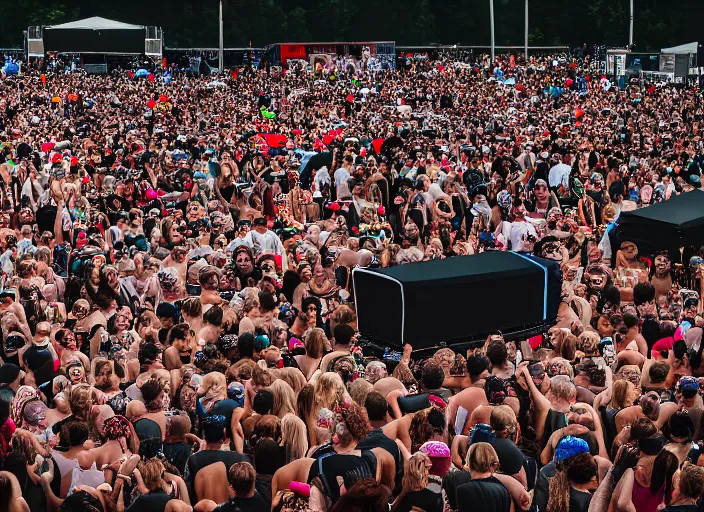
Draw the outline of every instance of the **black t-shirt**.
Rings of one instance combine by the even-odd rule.
[[[511,501],[508,491],[494,476],[488,478],[475,480],[471,480],[467,483],[460,485],[457,489],[456,497],[458,508],[458,512],[509,512]]]
[[[167,504],[173,498],[162,489],[158,487],[157,489],[139,497],[131,503],[131,505],[125,510],[139,512],[164,512]]]
[[[398,512],[410,512],[413,510],[421,510],[424,512],[443,512],[443,503],[442,494],[430,490],[426,488],[420,491],[415,491],[407,493],[401,500],[397,509]]]
[[[704,509],[704,504],[701,499],[698,505],[691,504],[685,505],[670,505],[665,508],[660,512],[702,512]]]
[[[588,512],[589,507],[592,496],[592,494],[588,492],[580,491],[570,487],[570,512]]]
[[[148,418],[142,418],[137,421],[133,424],[136,433],[140,441],[157,438],[161,440],[162,434],[161,428],[158,423]]]
[[[286,169],[280,168],[276,171],[271,168],[267,168],[262,175],[262,179],[266,182],[271,185],[276,182],[278,182],[280,186],[283,193],[289,193],[288,176]]]
[[[27,471],[27,464],[22,456],[15,454],[10,454],[5,460],[3,470],[10,472],[16,477],[20,485],[22,491],[22,495],[27,503],[30,510],[35,511],[46,510],[47,505],[44,492],[42,492],[41,486],[33,483]]]
[[[259,512],[271,509],[270,504],[267,504],[265,500],[255,492],[253,496],[249,498],[232,498],[223,504],[214,509],[214,512]]]
[[[397,470],[403,467],[399,448],[395,441],[392,440],[384,434],[382,428],[378,428],[370,431],[367,437],[358,443],[357,449],[362,450],[371,450],[375,448],[382,448],[392,455],[397,465]]]
[[[210,414],[215,415],[222,415],[226,417],[226,429],[228,438],[232,439],[231,424],[231,420],[233,411],[238,407],[238,403],[230,398],[224,400],[218,401],[213,407]]]
[[[544,443],[547,443],[552,433],[559,429],[567,426],[567,420],[565,414],[554,410],[550,409],[547,416],[545,421],[544,436]]]
[[[340,488],[337,482],[337,477],[343,477],[345,487],[349,489],[357,480],[365,478],[375,478],[377,465],[376,457],[371,451],[362,451],[361,455],[329,454],[319,457],[310,468],[308,478],[308,484],[316,478],[320,479],[325,494],[335,503],[340,499]]]
[[[469,472],[465,470],[458,471],[450,471],[443,477],[442,486],[446,493],[449,506],[453,510],[457,510],[457,490],[459,486],[471,481],[471,476]]]
[[[513,475],[519,473],[523,466],[524,455],[511,440],[502,438],[495,438],[491,443],[498,455],[502,473],[509,475]]]
[[[272,477],[264,475],[258,475],[255,484],[255,488],[256,492],[266,503],[268,508],[267,509],[271,508],[272,496]]]
[[[53,379],[54,375],[54,363],[53,356],[48,347],[41,347],[33,344],[23,353],[23,360],[26,366],[33,372],[37,385],[41,385]]]
[[[549,497],[549,479],[555,476],[556,472],[556,468],[555,463],[551,461],[550,463],[545,466],[540,470],[534,493],[533,503],[537,510],[546,510]]]
[[[163,450],[167,461],[176,468],[178,469],[181,474],[184,474],[187,461],[192,454],[192,448],[188,443],[181,441],[182,442],[168,443],[163,443]]]

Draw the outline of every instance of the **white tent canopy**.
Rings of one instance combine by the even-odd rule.
[[[135,25],[107,19],[95,16],[88,18],[58,25],[53,25],[44,28],[51,29],[80,30],[93,30],[97,31],[104,30],[131,30],[144,29],[144,25]]]
[[[699,45],[698,42],[693,42],[691,43],[684,44],[673,47],[661,49],[661,53],[668,54],[697,54]]]

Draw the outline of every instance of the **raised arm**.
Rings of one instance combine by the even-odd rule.
[[[614,484],[612,476],[612,469],[604,476],[590,502],[588,512],[602,512],[608,510],[610,501],[614,488]]]

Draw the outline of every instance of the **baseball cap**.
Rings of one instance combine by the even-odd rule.
[[[253,224],[253,225],[258,226],[265,226],[267,225],[267,221],[265,217],[258,217],[254,219]]]
[[[679,381],[677,385],[678,391],[686,398],[691,398],[695,396],[699,390],[699,386],[698,381],[695,377],[687,376],[683,376]]]
[[[9,384],[16,380],[19,375],[21,370],[18,366],[11,363],[4,363],[0,368],[0,384]]]

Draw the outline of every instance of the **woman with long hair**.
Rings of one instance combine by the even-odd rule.
[[[274,374],[276,378],[284,381],[292,388],[296,396],[300,393],[301,390],[307,383],[306,379],[299,369],[294,367],[286,367],[278,369],[270,369],[269,371]]]
[[[221,373],[214,372],[210,372],[203,377],[198,393],[201,397],[197,403],[196,411],[199,416],[204,417],[208,415],[218,401],[227,399],[227,385],[225,375]]]
[[[317,410],[324,408],[330,409],[335,403],[340,402],[346,393],[346,389],[342,378],[336,372],[325,372],[315,381],[315,390],[316,406]]]
[[[303,355],[296,355],[294,358],[298,364],[300,369],[307,381],[311,381],[316,371],[320,370],[320,365],[327,346],[330,345],[323,330],[319,328],[315,328],[309,331],[305,339],[305,349],[306,353]]]
[[[547,512],[587,512],[591,498],[591,492],[598,487],[598,467],[593,457],[587,452],[582,452],[557,463],[557,471],[554,477],[549,480],[549,497],[547,507]]]
[[[281,420],[281,443],[286,453],[286,464],[294,460],[305,457],[308,449],[308,438],[305,423],[299,417],[292,413],[287,413]]]
[[[278,417],[281,418],[288,414],[296,414],[296,397],[292,388],[284,381],[280,379],[276,379],[268,388],[271,392],[273,396],[273,404],[272,413]]]
[[[615,466],[619,466],[620,457],[628,457],[633,451],[637,457],[637,463],[633,469],[626,469],[613,493],[611,504],[615,511],[634,510],[641,512],[656,512],[663,502],[666,506],[671,502],[673,490],[673,477],[679,466],[679,462],[675,454],[663,448],[665,442],[657,435],[638,440],[638,448],[623,445]]]
[[[405,460],[402,482],[402,491],[396,498],[391,508],[391,512],[410,512],[414,511],[433,512],[442,512],[444,508],[442,495],[434,492],[428,489],[430,470],[432,463],[428,455],[421,452],[416,452],[409,458]]]
[[[22,495],[22,490],[18,481],[13,473],[6,471],[0,471],[0,510],[11,512],[30,512],[30,508]]]
[[[305,423],[308,439],[308,445],[312,447],[329,441],[329,435],[328,430],[317,427],[317,414],[315,394],[315,389],[313,384],[308,384],[302,388],[297,397],[296,407],[298,417]]]
[[[411,441],[411,453],[416,452],[426,441],[436,440],[445,442],[449,439],[446,438],[446,422],[444,414],[440,408],[432,407],[417,412],[412,418],[409,430]],[[452,445],[451,439],[449,441],[448,446]]]

